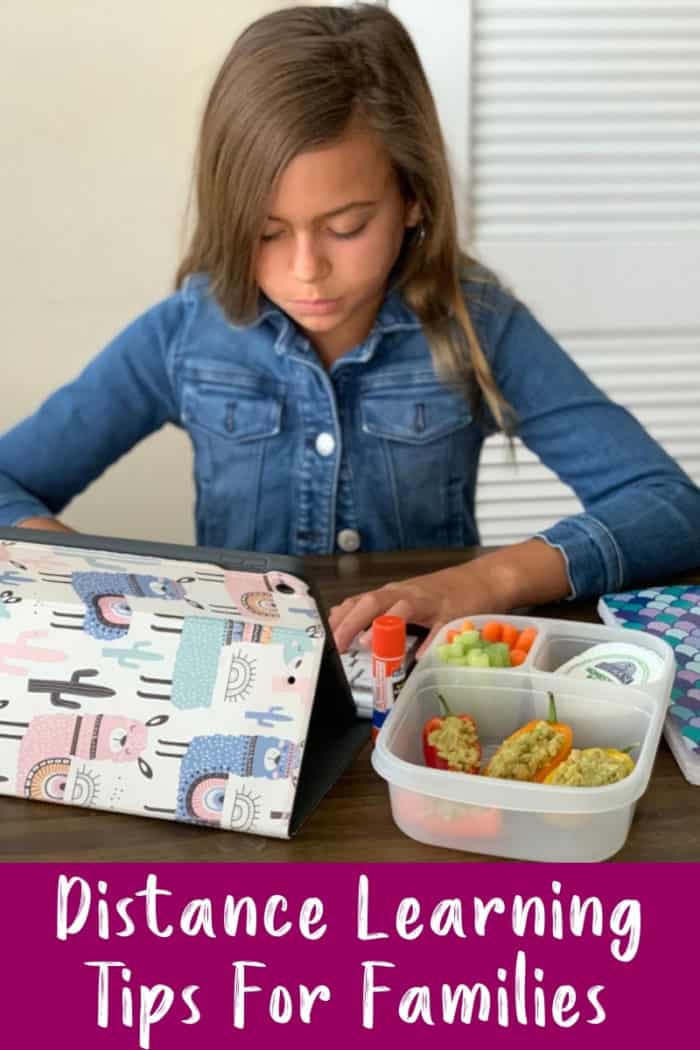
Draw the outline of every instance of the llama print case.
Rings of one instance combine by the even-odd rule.
[[[352,698],[311,588],[297,559],[73,536],[4,529],[0,531],[0,792],[30,799],[92,807],[258,834],[289,837],[334,781],[367,735],[355,720]]]

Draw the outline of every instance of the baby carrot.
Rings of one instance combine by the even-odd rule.
[[[451,644],[459,635],[461,632],[457,629],[448,629],[446,637],[447,644]]]
[[[510,650],[510,658],[511,666],[517,666],[523,663],[527,657],[527,652],[518,648],[514,648]]]
[[[521,631],[514,646],[514,648],[528,652],[532,645],[537,635],[537,629],[533,627]]]
[[[500,642],[502,640],[503,628],[503,623],[496,621],[488,621],[481,629],[481,636],[483,640],[492,643]]]
[[[520,632],[511,624],[504,622],[502,632],[502,641],[506,643],[510,649],[514,648]]]
[[[459,628],[459,634],[467,631],[471,631],[475,630],[474,624],[469,619],[465,619],[462,623]]]

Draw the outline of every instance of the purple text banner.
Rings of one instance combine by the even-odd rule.
[[[560,1034],[560,1047],[631,1046],[631,1039],[685,1042],[695,1028],[696,947],[700,933],[700,909],[696,906],[699,868],[692,865],[160,865],[7,865],[0,865],[0,928],[5,949],[0,967],[0,1011],[4,1047],[47,1046],[57,1038],[77,1050],[169,1050],[259,1046],[359,1048],[384,1045],[462,1047],[474,1040],[523,1047],[549,1047],[552,1033]]]

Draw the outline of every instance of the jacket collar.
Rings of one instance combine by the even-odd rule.
[[[396,331],[420,330],[422,324],[405,302],[399,290],[391,287],[385,296],[374,323],[365,341],[345,355],[344,359],[368,360],[382,337],[388,333]],[[258,317],[246,327],[257,328],[267,323],[277,332],[274,347],[278,354],[284,354],[293,349],[308,349],[309,341],[287,314],[261,293]]]

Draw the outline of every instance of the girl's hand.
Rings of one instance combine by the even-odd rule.
[[[67,533],[73,533],[76,531],[65,525],[57,519],[49,517],[37,517],[21,520],[16,527]]]
[[[344,652],[358,633],[367,630],[376,616],[384,614],[397,615],[412,623],[429,628],[429,633],[418,651],[418,657],[422,656],[441,627],[450,620],[482,613],[505,613],[516,607],[559,600],[567,596],[570,590],[565,560],[561,552],[537,538],[480,556],[468,563],[399,582],[391,582],[376,590],[352,596],[330,610],[329,621],[339,651]]]
[[[330,611],[329,622],[339,650],[345,651],[355,636],[369,627],[376,616],[384,614],[400,616],[408,622],[426,627],[430,632],[418,651],[419,658],[443,625],[453,619],[479,612],[504,612],[503,603],[488,576],[480,567],[478,559],[472,562],[399,582],[391,582],[376,590],[352,596]]]

